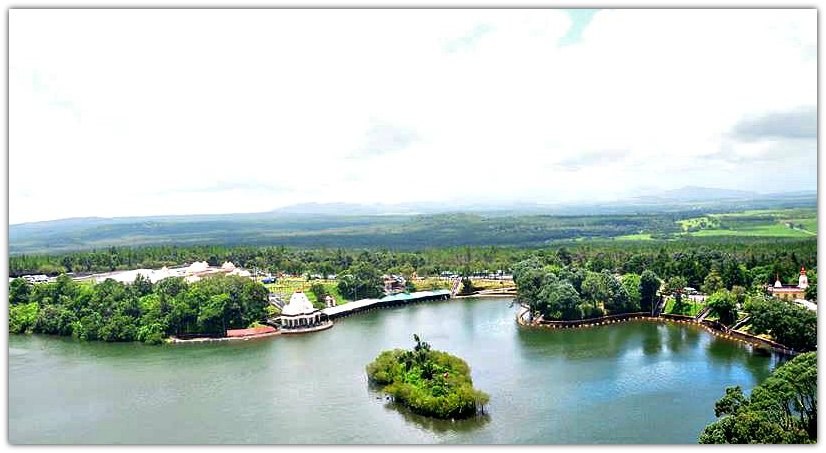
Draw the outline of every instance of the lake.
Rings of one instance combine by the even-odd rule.
[[[377,310],[334,321],[334,328],[310,334],[221,343],[152,346],[138,344],[84,343],[69,338],[11,335],[9,339],[9,441],[14,444],[125,443],[129,444],[224,443],[397,443],[549,444],[562,443],[695,443],[702,428],[714,419],[714,402],[722,396],[726,386],[739,385],[748,390],[768,376],[782,358],[775,354],[753,352],[750,346],[717,338],[699,327],[643,320],[578,330],[541,330],[521,328],[513,321],[518,307],[509,306],[510,298],[455,299]],[[368,386],[364,367],[384,349],[413,347],[412,333],[417,333],[434,348],[463,357],[471,366],[474,386],[490,394],[486,416],[462,421],[439,421],[419,416],[385,401],[382,394]]]

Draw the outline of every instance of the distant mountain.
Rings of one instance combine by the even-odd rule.
[[[325,203],[307,203],[292,205],[269,211],[274,214],[327,215],[335,216],[351,215],[425,215],[449,213],[473,213],[493,215],[544,214],[551,215],[590,215],[644,212],[671,212],[677,210],[709,208],[740,208],[743,203],[756,203],[762,205],[761,201],[778,200],[789,200],[801,198],[816,198],[817,191],[804,191],[770,194],[763,194],[751,191],[690,186],[677,189],[664,190],[652,188],[649,193],[613,201],[580,203],[484,202],[473,203],[461,202],[427,202],[388,204]]]
[[[408,205],[400,204],[393,205],[387,204],[366,204],[344,203],[303,203],[299,204],[291,205],[270,211],[275,214],[304,214],[327,215],[412,215],[421,213],[414,208]]]
[[[470,244],[511,245],[541,244],[545,241],[566,238],[629,234],[648,229],[666,231],[673,226],[673,218],[709,213],[737,211],[751,209],[812,208],[817,206],[817,191],[779,194],[762,194],[745,191],[696,187],[685,187],[677,190],[664,190],[650,195],[609,202],[544,204],[521,202],[490,202],[468,203],[438,202],[388,204],[308,203],[284,207],[269,212],[225,214],[101,218],[97,217],[77,218],[9,225],[8,235],[9,253],[46,253],[124,245],[133,246],[167,244],[188,244],[253,245],[276,244],[335,247],[342,246],[398,246],[403,243],[410,247],[449,246]],[[600,231],[584,226],[594,222],[605,224]],[[623,216],[623,219],[595,219],[594,216]]]
[[[762,195],[756,192],[730,189],[723,189],[693,186],[687,186],[677,189],[667,190],[655,193],[646,196],[636,197],[640,199],[671,200],[672,201],[708,201],[749,199],[760,198]]]
[[[305,203],[286,206],[272,210],[270,213],[277,214],[328,215],[334,215],[338,216],[345,215],[422,215],[467,212],[479,213],[498,212],[517,213],[547,211],[547,206],[534,203],[515,202],[507,203],[470,203],[462,202],[458,203],[444,202],[413,202],[409,203],[387,204],[326,203]]]

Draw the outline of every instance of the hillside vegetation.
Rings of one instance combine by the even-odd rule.
[[[103,220],[99,219],[71,220],[15,225],[9,227],[9,249],[11,255],[57,253],[113,247],[134,247],[155,245],[268,246],[282,246],[304,248],[391,248],[401,250],[417,250],[430,247],[481,246],[534,247],[570,241],[617,240],[672,240],[690,237],[721,236],[748,237],[781,237],[796,238],[817,237],[817,209],[812,207],[755,211],[705,213],[692,210],[649,214],[598,215],[564,215],[526,214],[501,215],[490,213],[452,213],[412,216],[407,215],[371,216],[285,214],[222,216],[193,216]]]

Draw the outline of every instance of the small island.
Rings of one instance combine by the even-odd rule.
[[[413,412],[423,415],[445,419],[467,418],[484,412],[484,406],[489,400],[489,395],[473,388],[469,365],[460,358],[442,351],[432,350],[429,344],[414,334],[415,346],[412,351],[399,349],[384,351],[371,363],[366,367],[370,382],[384,386],[383,391],[392,396],[394,400],[410,408]]]

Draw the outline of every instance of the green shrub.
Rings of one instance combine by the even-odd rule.
[[[444,352],[430,349],[430,345],[421,341],[415,334],[416,346],[412,351],[399,349],[384,351],[366,367],[369,380],[374,383],[384,385],[383,390],[397,401],[407,406],[413,411],[420,414],[440,418],[465,418],[476,414],[489,400],[489,396],[483,392],[473,388],[470,373],[470,368],[464,360]]]

